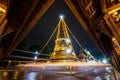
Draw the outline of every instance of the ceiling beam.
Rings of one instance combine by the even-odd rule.
[[[35,25],[47,10],[52,5],[55,0],[49,0],[45,3],[37,14],[34,17],[32,20],[26,27],[25,24],[28,19],[30,15],[31,14],[32,15],[31,13],[32,13],[33,10],[31,12],[29,12],[29,14],[28,14],[29,16],[27,17],[27,19],[24,20],[24,25],[23,25],[23,28],[20,29],[20,31],[17,33],[16,37],[14,38],[14,41],[12,42],[12,45],[9,48],[7,52],[6,58],[12,51],[24,38],[28,33]],[[35,5],[32,6],[35,7]],[[24,27],[25,27],[25,30]],[[38,0],[39,1],[39,0]],[[39,5],[39,4],[38,4]],[[34,9],[34,8],[33,9]]]

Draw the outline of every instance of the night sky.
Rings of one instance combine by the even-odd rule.
[[[101,59],[103,56],[100,50],[99,49],[92,40],[87,33],[82,27],[80,23],[78,22],[76,18],[70,10],[66,4],[63,0],[56,0],[53,4],[42,17],[35,26],[28,34],[25,38],[24,40],[26,45],[24,49],[23,50],[29,51],[29,49],[31,45],[35,45],[41,43],[46,43],[53,31],[57,25],[59,20],[59,15],[63,14],[64,15],[64,19],[66,23],[75,36],[82,46],[86,48],[86,49],[91,52],[90,53],[98,59]],[[79,54],[80,50],[80,48],[71,35],[70,36],[71,40],[73,45],[73,47],[77,55]],[[55,34],[51,41],[50,41],[48,45],[50,45],[53,50],[54,47],[54,43],[56,36],[56,34]]]

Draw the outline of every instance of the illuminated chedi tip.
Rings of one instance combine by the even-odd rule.
[[[93,64],[94,62],[89,63],[89,64],[85,62],[75,62],[69,61],[71,62],[67,61],[62,61],[64,62],[55,62],[51,63],[41,62],[32,63],[26,64],[20,64],[17,66],[22,67],[32,66],[31,67],[33,66],[34,67],[39,67],[39,69],[42,68],[43,69],[47,69],[47,68],[50,69],[56,69],[52,67],[56,66],[57,68],[57,66],[61,67],[70,66],[74,67],[75,65],[75,67],[78,66],[79,67],[86,66],[90,67],[88,66],[95,66],[93,67],[98,66],[104,66],[104,64],[100,63]],[[106,64],[106,66],[108,65],[110,64]],[[33,68],[36,69],[38,68]],[[48,67],[49,65],[49,68]],[[51,67],[53,68],[50,68]],[[76,67],[76,69],[77,69],[77,68]],[[45,67],[46,67],[46,68],[45,68]]]
[[[65,17],[62,15],[59,16],[61,20],[62,19]]]
[[[116,15],[118,14],[118,13],[117,11],[112,14]]]

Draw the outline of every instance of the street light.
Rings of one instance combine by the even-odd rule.
[[[34,58],[36,61],[37,57],[37,56],[35,56]]]
[[[107,60],[105,59],[101,62],[106,63],[107,63]]]
[[[35,51],[35,54],[38,54],[38,51]]]

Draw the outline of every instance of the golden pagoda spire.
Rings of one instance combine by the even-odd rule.
[[[57,32],[57,38],[56,38],[54,50],[52,54],[51,55],[50,60],[76,60],[77,58],[73,49],[71,41],[69,37],[68,31],[67,30],[67,26],[62,16],[61,17],[57,27],[58,31]]]

